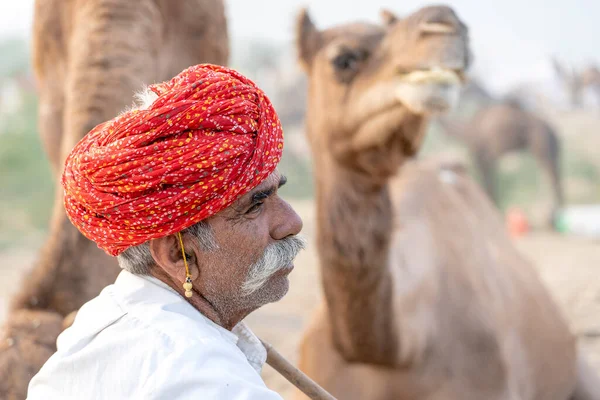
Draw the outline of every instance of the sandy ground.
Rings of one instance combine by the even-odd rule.
[[[526,256],[536,264],[550,290],[563,308],[580,340],[581,346],[588,355],[596,369],[600,372],[600,282],[598,271],[600,267],[600,243],[543,233],[536,233],[516,240],[516,244]],[[280,302],[268,305],[248,317],[248,323],[260,338],[271,343],[276,349],[294,363],[297,359],[297,347],[303,329],[308,322],[313,308],[321,300],[321,292],[316,255],[310,248],[299,256],[296,263],[296,268],[290,277],[291,287],[287,296]],[[30,266],[34,254],[30,251],[11,249],[0,252],[0,319],[4,318],[6,300],[10,293],[18,283],[22,271]],[[291,397],[291,385],[269,367],[265,366],[263,376],[268,385],[283,395],[286,399]],[[304,233],[311,243],[314,236],[314,209],[311,202],[294,202],[294,206],[304,219],[305,224]]]

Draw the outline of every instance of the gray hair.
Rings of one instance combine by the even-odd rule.
[[[117,260],[121,268],[131,273],[138,275],[150,275],[150,270],[155,263],[150,251],[149,241],[144,243],[127,249],[117,256]],[[181,233],[192,235],[196,240],[201,249],[208,251],[218,248],[213,232],[209,224],[204,221],[200,222],[182,231]]]

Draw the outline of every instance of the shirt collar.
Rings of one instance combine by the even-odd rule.
[[[129,288],[138,287],[141,285],[148,289],[153,287],[161,292],[159,296],[167,295],[169,302],[175,301],[185,303],[187,309],[193,310],[191,313],[186,311],[186,315],[195,319],[199,319],[211,326],[226,340],[237,346],[242,352],[255,370],[260,373],[267,358],[266,350],[259,339],[242,320],[230,331],[215,323],[193,307],[177,292],[170,286],[158,279],[152,276],[133,274],[127,271],[122,270],[117,278],[115,284],[119,286],[124,285]],[[158,295],[158,293],[150,294],[153,295]]]

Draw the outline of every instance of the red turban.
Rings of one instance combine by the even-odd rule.
[[[253,82],[235,71],[221,66],[204,64],[190,67],[169,81],[148,87],[159,96],[148,109],[130,111],[97,126],[76,145],[66,160],[62,181],[65,193],[64,203],[69,219],[85,236],[114,257],[127,248],[180,231],[222,210],[256,186],[273,172],[280,160],[283,147],[283,133],[279,119],[268,98]]]

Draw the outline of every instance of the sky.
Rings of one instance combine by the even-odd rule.
[[[497,90],[528,81],[548,80],[553,78],[549,60],[552,55],[581,67],[590,62],[600,63],[600,0],[448,0],[443,3],[452,6],[463,21],[469,26],[475,60],[472,71],[485,77],[492,90]],[[440,4],[419,0],[226,0],[226,8],[230,33],[234,37],[249,37],[273,39],[292,45],[295,17],[300,8],[307,7],[318,28],[325,28],[340,23],[359,20],[377,22],[380,9],[384,7],[402,16],[426,5]],[[0,0],[0,39],[10,36],[29,36],[32,18],[33,0]]]

